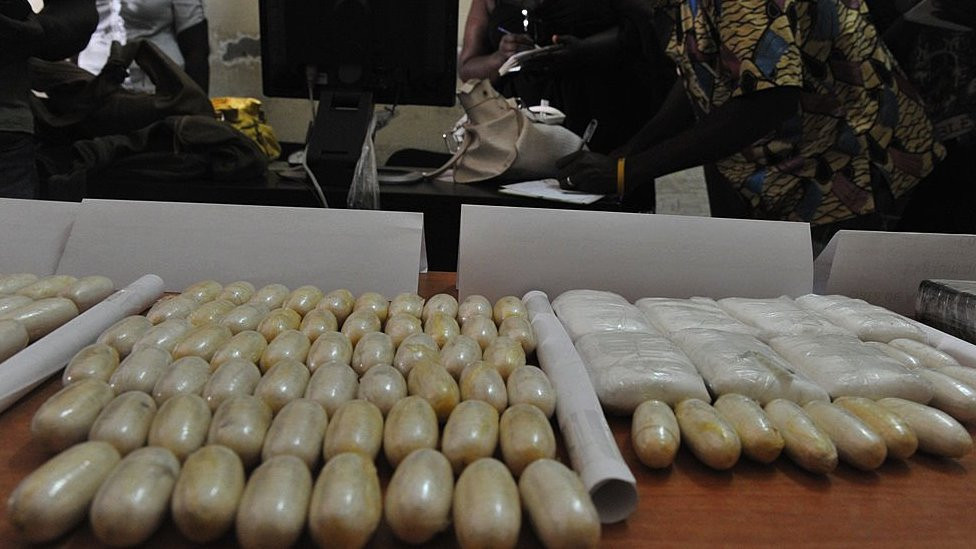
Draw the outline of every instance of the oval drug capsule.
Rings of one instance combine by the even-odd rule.
[[[387,416],[384,426],[383,443],[383,450],[388,462],[395,468],[408,455],[415,450],[422,448],[436,448],[439,440],[439,428],[436,415],[428,402],[421,397],[411,396],[401,400],[394,405]]]
[[[918,439],[914,432],[902,418],[890,410],[880,405],[876,401],[863,397],[840,397],[833,402],[856,416],[873,430],[880,435],[885,442],[888,456],[897,459],[906,459],[914,454],[918,446]]]
[[[972,453],[973,443],[972,438],[964,427],[949,415],[937,409],[917,403],[898,398],[883,398],[877,403],[892,411],[902,418],[917,435],[920,450],[936,455],[953,458],[960,458]]]
[[[101,485],[91,505],[90,520],[93,532],[100,541],[108,545],[125,547],[139,544],[148,540],[162,523],[165,518],[173,488],[180,471],[180,462],[169,450],[156,447],[145,447],[132,452],[119,463]]]
[[[730,393],[723,395],[716,400],[713,406],[729,423],[734,428],[740,439],[743,453],[752,460],[762,463],[771,463],[778,458],[785,444],[782,437],[769,420],[765,413],[756,401],[743,395]]]
[[[245,472],[240,458],[231,450],[223,446],[211,445],[199,449],[186,459],[175,485],[170,506],[173,520],[180,532],[193,542],[202,544],[214,541],[224,535],[233,525],[238,505],[245,486]]]
[[[313,471],[320,461],[325,432],[327,427],[327,415],[321,405],[308,399],[300,398],[290,402],[281,409],[274,418],[265,438],[262,451],[262,460],[267,461],[276,455],[292,455],[301,459]]]
[[[379,479],[376,467],[370,459],[358,453],[341,453],[331,458],[322,470],[313,490],[309,507],[308,524],[312,538],[321,547],[327,546],[355,548],[365,546],[379,525],[382,513],[382,499]]]
[[[384,502],[384,513],[386,520],[397,538],[411,544],[419,544],[424,543],[449,526],[454,484],[454,477],[448,460],[436,450],[426,448],[416,450],[407,456],[396,469],[387,487]]]
[[[649,400],[642,403],[636,408],[632,418],[631,433],[632,445],[640,461],[650,468],[664,468],[670,466],[674,460],[680,445],[681,436],[677,421],[671,408],[666,403],[656,400]]]
[[[147,394],[136,391],[129,391],[121,394],[114,398],[101,412],[89,431],[88,439],[105,441],[113,445],[120,454],[125,455],[145,445],[150,427],[157,410],[157,406],[154,400]]]
[[[588,548],[598,546],[601,528],[597,512],[588,493],[576,473],[557,461],[550,459],[540,459],[529,465],[520,477],[518,484],[521,499],[536,533],[546,547],[567,547]]]
[[[249,468],[260,461],[264,439],[272,421],[272,413],[270,408],[260,400],[251,395],[233,396],[224,401],[213,415],[206,441],[207,445],[218,444],[228,447],[240,457],[245,467]]]
[[[794,463],[808,471],[819,474],[825,474],[834,470],[839,462],[836,448],[828,436],[816,426],[799,405],[783,399],[775,399],[765,405],[764,410],[773,425],[784,439],[784,450]]]
[[[548,420],[538,408],[525,404],[509,407],[501,416],[499,424],[499,443],[504,461],[515,476],[519,476],[528,465],[536,460],[555,457],[556,445],[554,433]]]
[[[48,460],[20,482],[9,497],[7,503],[7,517],[18,537],[32,543],[42,543],[54,540],[72,529],[84,520],[91,502],[102,483],[120,460],[119,452],[109,443],[100,441],[89,441],[75,445]]]
[[[455,532],[459,545],[463,548],[485,547],[512,548],[516,546],[521,526],[521,511],[520,498],[517,485],[505,465],[489,456],[477,460],[470,464],[459,477],[455,486],[452,511]]]
[[[105,382],[93,379],[84,379],[64,387],[45,401],[35,413],[30,424],[31,437],[52,452],[60,451],[85,440],[92,426],[103,409],[114,397],[112,390]]]
[[[678,403],[675,408],[675,414],[681,433],[682,441],[702,463],[716,470],[724,470],[732,467],[739,459],[741,452],[741,442],[735,430],[710,404],[698,399],[687,399]]]
[[[498,443],[499,433],[499,414],[495,408],[483,401],[474,400],[462,402],[455,408],[444,427],[440,450],[450,462],[455,473],[459,474],[470,464],[482,458],[491,457],[494,453]]]
[[[312,476],[302,459],[289,455],[280,455],[272,458],[261,465],[251,474],[241,498],[236,517],[237,540],[245,549],[258,548],[285,547],[293,545],[302,533],[308,511],[312,487]]]
[[[880,466],[887,457],[887,449],[883,439],[859,419],[844,409],[824,401],[812,401],[804,405],[804,410],[821,430],[829,436],[836,448],[840,459],[856,468],[863,470],[872,470]]]

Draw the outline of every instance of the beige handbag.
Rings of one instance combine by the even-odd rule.
[[[565,127],[532,122],[513,102],[502,97],[487,80],[470,80],[462,85],[457,94],[468,119],[463,125],[463,138],[458,149],[447,163],[436,170],[424,175],[430,179],[453,167],[453,178],[456,183],[473,183],[489,180],[503,175],[509,179],[539,179],[556,177],[558,170],[555,165],[556,160],[580,149],[583,140]]]

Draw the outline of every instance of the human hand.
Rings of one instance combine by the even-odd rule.
[[[520,60],[521,70],[533,72],[559,72],[571,67],[579,61],[580,48],[582,41],[574,36],[568,35],[554,35],[553,40],[553,45],[539,50]]]
[[[507,59],[518,52],[533,49],[535,45],[531,37],[526,34],[521,34],[509,33],[502,36],[496,53],[501,57],[503,61]]]
[[[581,150],[570,154],[556,161],[556,166],[559,171],[559,183],[561,189],[598,194],[611,194],[616,193],[616,160],[606,155]]]

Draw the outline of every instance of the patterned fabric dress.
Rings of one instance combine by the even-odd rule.
[[[743,94],[784,86],[802,88],[799,112],[769,135],[742,151],[717,163],[718,170],[750,203],[757,217],[828,224],[875,211],[871,169],[872,163],[885,177],[874,177],[876,186],[885,184],[893,197],[900,197],[918,183],[944,155],[943,146],[933,139],[933,130],[919,98],[867,19],[867,7],[859,0],[672,0],[663,11],[670,34],[666,49],[679,68],[687,92],[699,116]]]

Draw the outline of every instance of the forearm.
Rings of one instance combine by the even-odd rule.
[[[679,79],[675,82],[657,113],[620,151],[624,156],[644,151],[663,140],[676,135],[692,126],[695,121],[693,113],[682,83]]]
[[[499,77],[498,70],[506,60],[499,52],[496,51],[489,54],[481,55],[472,57],[463,61],[459,69],[459,76],[462,81],[466,81],[472,79],[481,79],[488,78],[494,81]]]
[[[43,10],[37,17],[43,31],[43,38],[37,42],[31,54],[37,57],[50,60],[60,60],[76,54],[86,47],[97,25],[98,17],[94,0],[48,0]]]
[[[209,43],[208,24],[206,20],[187,29],[177,35],[177,41],[184,58],[184,70],[205,92],[209,92],[210,69],[209,64]]]
[[[773,131],[797,112],[800,90],[791,86],[757,92],[733,99],[713,111],[689,128],[642,151],[626,157],[626,181],[649,181],[656,177],[695,166],[715,162],[742,150]]]

